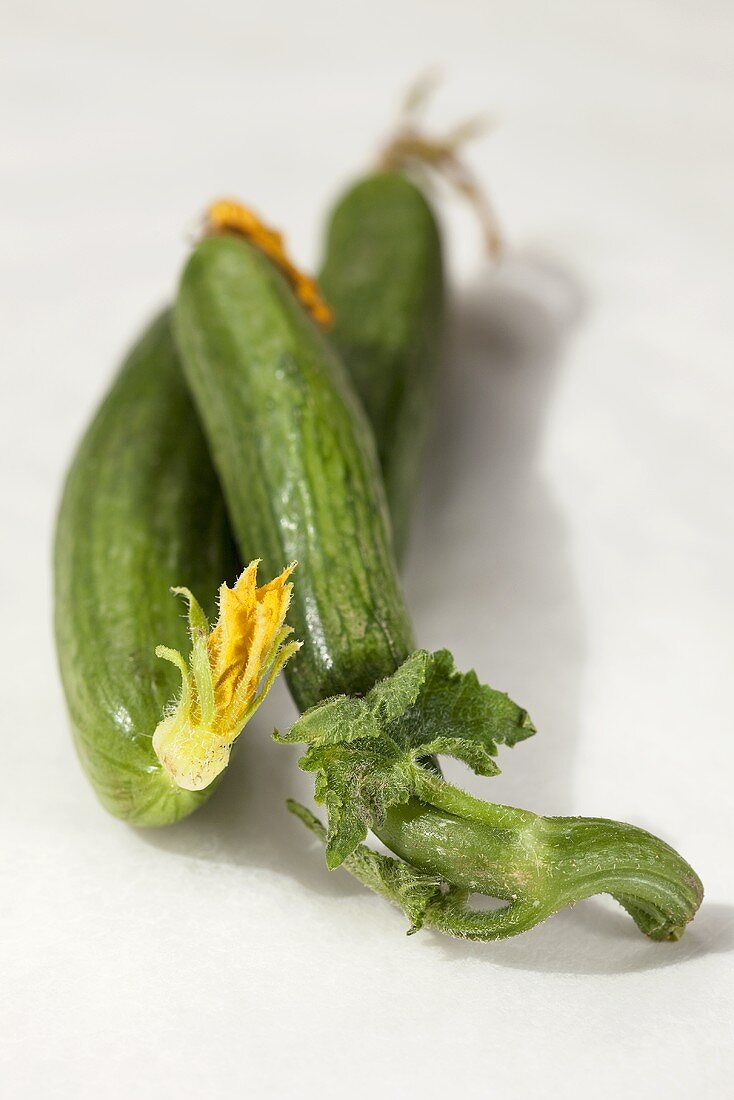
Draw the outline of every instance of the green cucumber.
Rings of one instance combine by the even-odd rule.
[[[55,538],[55,630],[62,680],[80,761],[103,805],[116,816],[137,825],[161,825],[180,819],[198,807],[212,791],[190,792],[175,786],[159,764],[150,740],[164,710],[179,691],[180,677],[172,666],[154,656],[157,642],[188,650],[187,625],[179,602],[172,598],[169,589],[187,580],[199,595],[208,613],[214,610],[218,585],[235,574],[236,558],[221,494],[199,424],[181,374],[167,314],[155,321],[130,354],[77,450],[65,483]]]
[[[700,905],[703,887],[690,866],[662,841],[627,824],[595,819],[544,818],[523,810],[478,801],[444,780],[430,761],[434,753],[456,756],[484,776],[497,772],[493,759],[499,743],[512,745],[535,731],[525,711],[469,674],[458,673],[449,653],[417,651],[400,591],[376,453],[363,412],[329,343],[302,309],[282,274],[246,240],[223,236],[204,240],[194,251],[183,273],[174,315],[175,334],[186,376],[209,441],[243,557],[261,555],[269,572],[293,556],[301,563],[290,622],[304,645],[285,673],[302,717],[284,739],[309,745],[300,766],[316,773],[316,795],[329,811],[328,831],[303,808],[292,808],[326,842],[328,866],[345,865],[362,881],[402,906],[415,929],[425,924],[455,935],[490,940],[527,930],[563,906],[596,893],[611,892],[651,939],[677,939]],[[510,902],[499,911],[475,911],[467,905],[472,890]],[[361,843],[371,828],[401,859],[373,853]]]
[[[319,283],[336,319],[330,335],[343,360],[374,431],[391,516],[396,554],[399,561],[404,551],[433,398],[438,362],[442,351],[444,319],[444,280],[441,242],[436,219],[422,191],[402,173],[393,171],[366,177],[346,192],[331,214]]]
[[[298,559],[298,576],[288,620],[304,644],[285,672],[300,709],[331,694],[365,692],[379,679],[395,671],[415,646],[396,574],[387,508],[372,434],[341,363],[325,335],[301,308],[285,278],[263,254],[243,239],[223,235],[203,240],[188,263],[174,315],[174,326],[187,377],[205,429],[243,557],[260,557],[266,574],[278,563]]]

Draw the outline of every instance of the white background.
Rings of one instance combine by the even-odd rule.
[[[732,6],[724,1],[509,2],[180,3],[4,2],[0,70],[3,558],[2,703],[2,1078],[7,1097],[304,1096],[730,1096],[732,979],[732,386]],[[471,946],[425,933],[406,940],[401,916],[338,872],[329,875],[314,844],[282,807],[285,796],[310,792],[292,750],[273,746],[268,733],[293,717],[283,688],[258,715],[220,792],[195,818],[162,833],[137,833],[103,814],[73,755],[52,649],[50,559],[53,516],[69,454],[127,345],[172,290],[192,224],[206,200],[223,193],[240,194],[285,231],[297,259],[317,263],[322,218],[338,188],[365,167],[394,116],[402,87],[435,62],[447,75],[431,116],[437,127],[486,109],[498,124],[468,155],[492,191],[511,249],[504,267],[493,270],[482,258],[472,216],[453,200],[443,203],[456,303],[452,345],[405,586],[423,644],[452,647],[458,661],[528,705],[540,733],[501,761],[506,773],[471,788],[539,811],[619,816],[655,830],[681,849],[704,878],[708,900],[680,944],[652,945],[611,901],[590,900],[514,942]]]

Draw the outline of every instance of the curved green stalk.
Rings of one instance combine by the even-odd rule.
[[[541,817],[528,811],[479,800],[449,783],[424,760],[432,753],[452,754],[486,776],[497,772],[493,759],[499,743],[514,744],[534,731],[526,713],[505,697],[478,683],[475,676],[458,674],[448,653],[417,653],[362,700],[345,697],[325,702],[306,713],[282,740],[306,742],[309,746],[300,767],[316,773],[316,799],[327,806],[329,819],[327,831],[301,810],[291,807],[325,842],[328,866],[343,866],[404,910],[414,930],[424,925],[465,938],[494,941],[528,930],[561,908],[596,894],[609,893],[627,910],[643,933],[656,940],[677,940],[698,909],[704,892],[699,878],[679,854],[658,838],[635,826],[599,818]],[[371,828],[402,863],[369,852],[362,842]],[[467,902],[474,892],[509,902],[498,910],[473,910]]]
[[[573,817],[542,817],[509,807],[482,802],[430,776],[425,787],[434,787],[434,803],[414,801],[392,813],[381,829],[382,838],[394,852],[422,871],[439,875],[455,887],[427,906],[424,924],[467,938],[487,940],[503,938],[528,930],[562,908],[597,894],[608,893],[625,908],[642,932],[654,940],[678,940],[699,907],[704,892],[698,876],[680,855],[658,838],[634,826],[606,819]],[[510,902],[502,910],[473,910],[466,905],[470,893],[480,893]],[[459,816],[462,807],[470,816]]]

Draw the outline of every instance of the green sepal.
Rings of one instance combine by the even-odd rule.
[[[190,662],[200,708],[200,722],[206,726],[211,722],[214,711],[214,689],[207,648],[207,639],[210,627],[206,615],[191,591],[187,588],[179,586],[171,589],[172,594],[182,596],[188,604],[188,624],[192,647]]]
[[[460,758],[479,774],[492,775],[500,771],[493,759],[500,743],[512,745],[536,732],[526,712],[505,695],[479,683],[475,673],[458,673],[451,655],[446,649],[432,654],[422,650],[412,654],[392,676],[377,684],[363,699],[343,696],[330,699],[305,712],[285,736],[274,735],[277,741],[306,743],[309,747],[299,763],[302,770],[316,772],[315,800],[327,807],[328,823],[326,858],[329,868],[337,867],[364,840],[370,828],[381,825],[388,808],[404,803],[423,790],[426,770],[422,760],[438,753]]]

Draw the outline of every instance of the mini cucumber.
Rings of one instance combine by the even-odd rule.
[[[396,669],[415,646],[397,580],[387,509],[373,437],[341,363],[325,335],[305,313],[280,271],[253,244],[229,235],[204,239],[188,262],[174,313],[174,327],[187,379],[205,429],[243,557],[261,557],[266,573],[285,560],[298,559],[298,575],[289,620],[304,646],[285,671],[299,708],[330,695],[359,693]]]
[[[398,170],[368,176],[346,192],[334,209],[328,225],[324,260],[319,282],[336,318],[330,335],[340,353],[375,433],[392,523],[396,555],[400,560],[404,550],[432,405],[437,365],[442,352],[444,319],[444,283],[441,241],[435,216],[421,189]]]
[[[213,789],[193,793],[174,785],[159,763],[151,744],[153,732],[180,685],[177,670],[154,655],[157,642],[188,649],[187,628],[180,603],[171,597],[170,587],[187,581],[198,594],[208,613],[214,609],[218,585],[235,574],[236,559],[221,494],[202,433],[181,374],[167,314],[157,319],[133,349],[80,444],[66,479],[55,536],[55,631],[62,679],[79,758],[101,802],[112,814],[136,825],[163,825],[181,818],[197,808]]]

